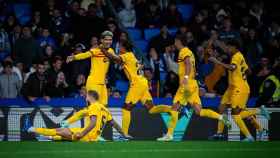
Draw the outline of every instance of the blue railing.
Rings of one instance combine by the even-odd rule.
[[[36,107],[36,106],[40,107],[44,106],[53,107],[84,107],[86,104],[84,98],[54,98],[47,102],[47,101],[41,98],[38,99],[33,102],[30,102],[23,98],[18,98],[16,99],[0,99],[0,107]],[[204,98],[202,97],[201,99],[203,107],[218,107],[220,103],[220,97],[212,98]],[[125,100],[125,98],[116,99],[114,98],[110,98],[109,101],[109,107],[122,107]],[[153,100],[156,105],[163,104],[168,105],[172,105],[172,98],[154,98]],[[250,98],[247,105],[249,107],[253,107],[255,106],[256,98]],[[137,107],[141,106],[141,104],[137,104]]]

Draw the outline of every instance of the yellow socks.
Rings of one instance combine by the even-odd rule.
[[[222,116],[221,118],[221,115],[216,112],[213,111],[209,109],[201,109],[200,114],[199,112],[199,116],[203,117],[207,117],[219,120],[221,120]]]
[[[240,129],[240,130],[246,137],[250,137],[251,135],[245,124],[240,115],[232,115],[233,118],[235,122]]]
[[[173,136],[174,130],[176,126],[178,119],[178,112],[173,110],[172,110],[168,113],[170,113],[171,117],[169,121],[168,129],[167,134],[168,135],[169,135]]]
[[[131,111],[125,110],[127,109],[122,109],[122,116],[123,114],[122,118],[123,116],[122,121],[122,127],[124,134],[126,134],[127,136],[129,128],[131,119]]]
[[[46,136],[56,136],[56,129],[52,129],[42,128],[35,128],[34,131],[35,133],[40,134]]]
[[[224,129],[224,123],[223,122],[219,120],[218,122],[218,126],[217,133],[219,133],[219,134],[223,133]]]
[[[252,116],[257,114],[257,110],[255,109],[253,110],[245,110],[241,111],[239,115],[240,115],[242,119]]]
[[[150,114],[163,113],[167,113],[171,111],[172,111],[171,106],[163,105],[159,105],[157,106],[153,106],[149,111]]]
[[[62,137],[62,136],[57,135],[55,136],[51,136],[51,139],[57,141],[64,139]]]

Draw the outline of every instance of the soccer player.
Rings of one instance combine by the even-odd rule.
[[[226,46],[224,46],[224,50],[231,56],[231,60],[230,64],[226,64],[218,60],[214,57],[210,57],[209,60],[217,64],[219,64],[228,69],[228,81],[229,85],[227,89],[222,98],[221,102],[220,111],[223,112],[226,106],[230,106],[232,109],[232,115],[233,119],[242,132],[246,137],[243,141],[254,141],[254,139],[247,128],[242,118],[250,118],[253,124],[258,130],[262,131],[262,128],[256,120],[255,115],[258,113],[262,114],[269,119],[269,113],[263,108],[252,110],[246,110],[246,104],[250,93],[250,89],[247,80],[246,74],[248,70],[248,66],[242,54],[238,49],[240,44],[235,40],[231,40],[227,42]],[[220,135],[223,131],[224,127],[222,122],[218,122],[218,135],[215,136],[220,138]]]
[[[130,127],[131,115],[131,111],[137,102],[141,101],[144,106],[148,109],[151,114],[159,113],[163,112],[170,113],[171,116],[176,114],[172,111],[170,106],[165,105],[161,105],[155,106],[154,105],[152,101],[152,97],[149,91],[148,82],[146,78],[139,73],[140,70],[139,67],[140,66],[137,60],[132,51],[133,47],[131,43],[127,41],[122,44],[119,56],[114,54],[110,53],[105,49],[104,48],[102,52],[108,57],[117,63],[122,65],[124,71],[126,75],[130,82],[130,87],[128,91],[122,111],[123,116],[122,123],[122,127],[125,134],[128,135],[129,125]]]
[[[40,128],[31,127],[30,124],[30,120],[24,128],[27,132],[34,133],[45,136],[50,136],[47,138],[54,140],[59,140],[82,141],[87,141],[85,142],[93,141],[97,141],[101,138],[102,131],[106,123],[108,122],[120,133],[121,133],[124,138],[129,138],[129,136],[127,136],[123,133],[121,128],[112,118],[111,114],[107,108],[103,105],[98,102],[99,96],[97,92],[91,90],[87,92],[87,96],[86,99],[89,103],[89,106],[83,109],[78,112],[79,115],[78,115],[80,119],[84,118],[85,120],[85,127],[83,128],[58,128],[54,129]],[[71,122],[75,122],[77,117],[70,117],[67,121]]]
[[[109,66],[109,59],[101,52],[100,48],[93,48],[89,50],[89,51],[72,56],[68,56],[66,62],[68,63],[75,60],[81,60],[86,59],[91,57],[91,68],[90,73],[87,79],[86,88],[88,91],[91,90],[96,90],[100,97],[100,103],[106,106],[108,102],[108,98],[106,85],[105,80],[106,76]],[[104,31],[101,35],[101,44],[104,48],[102,49],[107,49],[109,53],[115,54],[114,53],[114,49],[110,48],[112,44],[113,33],[109,31]]]
[[[172,116],[171,117],[171,122],[168,127],[172,132],[168,132],[165,136],[157,139],[160,141],[171,141],[173,140],[173,131],[176,126],[178,119],[178,112],[182,107],[186,105],[190,105],[194,110],[196,114],[202,117],[206,117],[219,120],[223,122],[228,126],[230,127],[231,125],[227,118],[209,109],[203,109],[201,105],[201,101],[199,95],[199,89],[198,84],[195,78],[196,71],[195,64],[195,58],[191,50],[187,47],[187,43],[185,35],[177,35],[175,38],[175,45],[178,50],[179,50],[178,63],[178,72],[180,85],[173,100],[173,102],[172,111],[176,114]]]

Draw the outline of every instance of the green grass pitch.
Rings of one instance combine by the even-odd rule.
[[[166,158],[205,158],[209,157],[218,158],[237,158],[241,157],[248,158],[266,158],[279,157],[280,149],[280,142],[221,142],[199,141],[171,142],[141,141],[131,141],[129,142],[96,142],[92,143],[74,142],[0,142],[0,158]]]

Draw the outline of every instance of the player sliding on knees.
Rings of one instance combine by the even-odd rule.
[[[170,123],[168,127],[168,131],[166,135],[157,139],[160,141],[169,141],[173,140],[173,133],[177,123],[178,119],[178,112],[182,107],[186,105],[190,105],[194,110],[196,114],[202,117],[206,117],[219,120],[223,122],[227,126],[230,128],[231,126],[230,122],[226,118],[212,110],[202,108],[200,99],[199,94],[199,89],[198,84],[195,78],[196,71],[195,66],[195,58],[191,50],[187,47],[187,43],[186,39],[188,39],[183,35],[177,35],[175,39],[175,47],[179,50],[178,63],[178,70],[179,80],[180,84],[173,101],[172,112],[175,115],[171,115]]]
[[[97,92],[91,90],[87,92],[87,96],[86,99],[89,103],[88,107],[85,108],[79,111],[76,116],[68,119],[64,124],[67,124],[67,122],[73,122],[77,121],[77,117],[78,115],[80,119],[84,118],[85,122],[85,127],[83,128],[57,128],[53,129],[43,128],[36,128],[31,126],[31,121],[27,121],[29,122],[23,129],[30,133],[35,133],[39,135],[47,136],[46,138],[53,140],[59,140],[80,141],[84,141],[88,142],[93,141],[102,141],[103,139],[101,136],[104,127],[105,127],[106,123],[110,123],[110,125],[114,127],[123,137],[125,139],[130,139],[131,137],[123,133],[122,129],[121,128],[112,118],[112,116],[108,109],[103,105],[98,102],[99,96]]]
[[[152,97],[149,91],[148,82],[146,78],[138,72],[141,70],[139,68],[140,66],[137,60],[132,51],[133,47],[131,43],[127,41],[122,44],[121,48],[120,55],[116,55],[108,52],[106,49],[101,49],[105,56],[106,56],[122,66],[125,73],[130,82],[130,86],[125,100],[125,103],[122,109],[123,118],[122,121],[122,127],[125,134],[128,135],[129,128],[131,119],[131,111],[134,107],[137,102],[141,101],[144,106],[150,111],[148,112],[152,114],[159,113],[164,113],[162,112],[170,113],[170,115],[174,115],[174,113],[171,108],[171,107],[166,105],[162,105],[154,106],[152,99]]]

